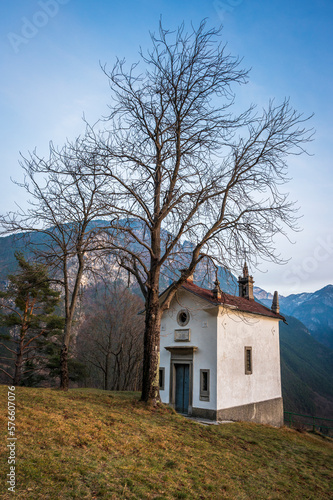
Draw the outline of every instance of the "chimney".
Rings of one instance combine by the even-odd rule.
[[[253,278],[250,274],[249,276],[248,267],[245,261],[243,269],[243,276],[239,276],[238,282],[239,286],[239,296],[245,298],[249,300],[254,300],[253,290],[253,286],[254,282]]]
[[[278,293],[276,290],[274,293],[271,309],[274,313],[278,314],[280,310],[279,305],[279,300]]]
[[[222,292],[220,286],[219,280],[218,280],[216,276],[216,279],[214,283],[215,286],[213,290],[212,291],[214,298],[220,300],[222,296]]]

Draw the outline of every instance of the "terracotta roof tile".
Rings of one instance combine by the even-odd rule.
[[[212,291],[207,289],[202,288],[187,280],[181,287],[206,300],[214,305],[226,304],[226,305],[235,307],[239,311],[262,315],[278,319],[285,321],[285,319],[282,315],[275,313],[263,305],[259,303],[254,300],[250,300],[242,297],[235,296],[222,292],[222,296],[220,300],[214,297]]]

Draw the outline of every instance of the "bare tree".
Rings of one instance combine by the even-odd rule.
[[[63,290],[65,324],[60,358],[61,372],[60,388],[67,390],[69,382],[68,371],[68,352],[70,344],[74,317],[83,276],[93,267],[93,258],[101,243],[101,236],[105,229],[103,219],[110,214],[109,202],[110,196],[103,195],[103,176],[82,176],[80,172],[83,164],[93,173],[96,166],[94,153],[90,150],[87,154],[82,139],[77,139],[74,143],[68,144],[60,150],[55,149],[51,142],[49,158],[39,157],[35,151],[27,157],[23,157],[21,164],[25,174],[25,180],[23,184],[18,183],[30,196],[29,208],[6,214],[0,218],[4,233],[24,234],[24,236],[33,238],[33,251],[40,260],[47,263],[53,274],[53,279]],[[43,237],[35,238],[36,233]]]
[[[95,294],[87,291],[84,302],[84,321],[80,324],[76,344],[76,353],[77,357],[95,368],[103,376],[103,389],[108,390],[138,390],[142,384],[138,377],[142,370],[144,318],[138,315],[138,311],[143,308],[143,302],[137,295],[133,295],[125,286],[115,283],[103,288],[100,283]]]
[[[158,379],[160,320],[179,288],[204,258],[208,257],[230,269],[247,255],[248,260],[261,258],[280,262],[274,248],[274,236],[296,226],[295,207],[280,189],[287,181],[287,155],[304,153],[304,145],[312,135],[304,126],[304,117],[290,107],[288,100],[279,105],[272,102],[260,113],[252,106],[244,112],[236,115],[232,112],[235,97],[233,85],[246,83],[248,73],[240,68],[240,61],[228,54],[225,46],[220,43],[220,29],[207,29],[203,21],[198,28],[186,33],[183,25],[175,32],[169,32],[160,25],[159,34],[151,36],[153,48],[146,54],[140,51],[142,71],[137,63],[127,69],[124,61],[118,60],[110,73],[103,68],[109,80],[111,95],[110,115],[103,132],[92,127],[89,131],[90,146],[100,154],[100,175],[108,177],[108,190],[114,201],[112,226],[115,238],[109,244],[109,251],[117,257],[118,263],[136,279],[145,298],[145,327],[142,401],[159,401]],[[160,298],[160,278],[167,268],[176,268],[181,253],[184,264],[182,273]],[[89,171],[89,165],[81,171],[87,176],[97,174]]]
[[[267,259],[280,262],[274,246],[274,236],[296,226],[295,208],[281,188],[287,181],[287,158],[289,154],[301,154],[311,134],[304,126],[305,119],[285,101],[280,105],[270,102],[267,109],[259,113],[252,106],[239,115],[232,112],[235,100],[234,85],[246,83],[248,73],[240,68],[240,61],[227,53],[225,46],[220,43],[220,29],[207,29],[204,22],[187,34],[183,25],[175,32],[169,32],[160,25],[159,35],[152,35],[152,50],[146,54],[140,52],[143,71],[137,63],[127,70],[123,61],[118,60],[110,73],[103,68],[109,80],[112,101],[105,131],[90,127],[85,138],[59,152],[51,148],[50,160],[45,161],[34,154],[23,162],[30,183],[24,185],[36,201],[30,211],[6,217],[3,221],[11,231],[41,230],[48,235],[50,248],[46,255],[58,255],[56,262],[62,270],[62,282],[65,291],[66,323],[62,353],[62,387],[67,387],[66,362],[72,322],[79,289],[86,263],[86,255],[105,248],[110,256],[138,282],[145,299],[145,323],[142,401],[159,401],[158,379],[160,320],[179,288],[205,257],[227,268],[237,265],[246,252],[247,260]],[[166,271],[179,269],[180,263],[184,271],[160,297],[160,278]],[[93,220],[104,215],[112,219],[106,230],[89,225]],[[75,258],[76,264],[71,290],[69,273],[70,263]],[[45,188],[34,177],[45,173],[47,179]]]

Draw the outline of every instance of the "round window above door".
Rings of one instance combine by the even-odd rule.
[[[190,317],[189,311],[187,309],[183,309],[179,311],[177,317],[177,321],[180,326],[185,326],[189,323]]]

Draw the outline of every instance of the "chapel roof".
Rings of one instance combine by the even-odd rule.
[[[281,320],[286,321],[284,317],[278,313],[274,312],[265,306],[253,300],[249,300],[248,298],[231,295],[222,291],[221,294],[221,298],[216,298],[211,290],[200,287],[196,285],[188,279],[182,286],[182,288],[192,293],[216,306],[221,305],[225,305],[230,306],[235,309],[244,312],[266,316]]]

